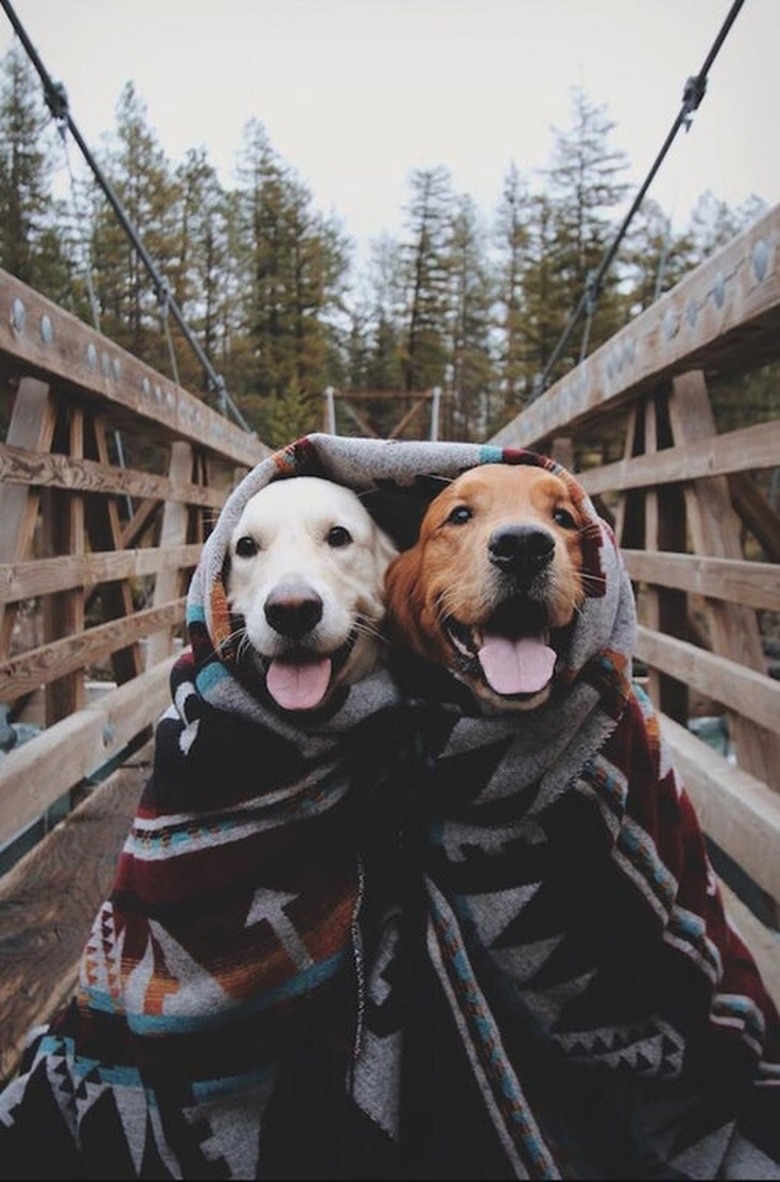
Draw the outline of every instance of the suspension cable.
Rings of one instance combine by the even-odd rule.
[[[159,304],[173,315],[179,327],[198,358],[207,376],[209,388],[216,393],[221,411],[228,407],[241,427],[250,433],[254,433],[227,392],[224,379],[213,367],[210,360],[187,324],[177,302],[137,233],[119,198],[90,151],[69,111],[67,95],[63,83],[55,82],[50,76],[17,16],[9,0],[0,0],[2,6],[41,80],[46,104],[55,122],[69,130],[80,149],[85,160],[112,207],[116,216],[151,278]]]
[[[69,179],[71,202],[75,219],[76,231],[85,260],[85,278],[93,325],[97,332],[101,332],[100,311],[92,277],[93,261],[86,222],[86,218],[82,215],[77,195],[77,185],[71,162],[67,137],[67,129],[62,121],[55,119],[62,146]],[[120,430],[115,429],[113,433],[120,468],[126,468],[123,442]],[[132,498],[127,493],[125,498],[128,520],[132,520],[133,514]]]
[[[72,210],[75,217],[76,232],[85,260],[85,279],[94,328],[101,333],[100,310],[93,280],[93,260],[86,218],[82,213],[77,192],[77,184],[73,169],[69,150],[66,126],[59,121],[55,120],[60,138],[69,181]]]
[[[632,220],[681,127],[685,127],[686,133],[690,128],[692,119],[706,93],[708,73],[745,0],[735,0],[698,73],[688,78],[684,86],[680,109],[664,142],[614,238],[596,270],[589,275],[584,292],[569,319],[542,373],[537,376],[532,399],[541,395],[547,387],[550,375],[583,312],[588,310],[591,316],[600,294],[605,277]]]

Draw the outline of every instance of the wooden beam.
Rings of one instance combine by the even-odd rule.
[[[96,398],[132,419],[145,419],[157,438],[185,439],[249,469],[272,453],[270,448],[198,399],[5,271],[0,270],[0,360],[15,370],[24,369],[60,385],[63,381],[87,397]]]
[[[90,628],[75,635],[37,647],[0,663],[0,701],[10,702],[78,669],[97,662],[164,627],[176,627],[184,621],[186,596],[161,606],[144,609]]]
[[[104,767],[149,726],[153,726],[170,702],[169,678],[174,661],[172,657],[149,671],[107,693],[80,711],[53,725],[20,747],[11,750],[0,763],[0,844],[4,844],[37,819],[69,790]]]
[[[732,926],[753,955],[764,985],[776,1007],[780,1010],[780,938],[776,932],[765,927],[724,882],[719,883],[727,914]]]
[[[159,545],[162,550],[186,543],[188,522],[188,511],[186,505],[170,499],[164,507]],[[182,585],[181,573],[177,568],[167,567],[159,572],[154,580],[153,604],[155,608],[163,606],[187,590]],[[173,485],[178,486],[188,483],[192,479],[194,458],[192,448],[186,442],[175,442],[171,448],[169,476]],[[147,669],[173,652],[174,630],[170,625],[160,631],[149,634],[146,649],[146,665]]]
[[[42,497],[41,531],[44,552],[48,555],[83,555],[85,551],[85,524],[83,495],[47,487]],[[42,606],[45,641],[50,643],[58,637],[80,635],[85,629],[85,597],[81,588],[73,588],[44,596]],[[63,677],[47,682],[45,689],[45,717],[47,725],[66,717],[84,706],[86,669],[81,665],[68,671]],[[68,454],[77,460],[83,459],[84,435],[83,414],[80,407],[72,407],[66,420]]]
[[[223,491],[191,483],[173,484],[170,479],[136,470],[126,469],[88,459],[75,459],[58,453],[42,454],[0,443],[0,482],[39,487],[52,487],[99,494],[109,494],[201,505],[219,509],[226,499]]]
[[[103,582],[154,575],[161,571],[172,569],[188,570],[196,566],[202,552],[201,542],[163,548],[151,547],[37,559],[25,562],[0,564],[0,603],[8,603],[79,587],[90,589]]]
[[[776,855],[780,845],[780,796],[755,777],[734,765],[681,725],[662,715],[661,728],[677,770],[694,805],[703,830],[773,899],[780,901],[780,858]]]
[[[684,486],[686,511],[692,550],[697,553],[732,559],[744,558],[740,521],[731,503],[728,481],[721,475],[711,475]],[[705,601],[709,643],[714,653],[764,674],[767,667],[755,610],[742,604],[717,599]],[[714,421],[704,375],[700,372],[691,372],[674,379],[668,405],[675,443],[686,449],[716,438]],[[738,706],[728,722],[739,765],[780,791],[780,734],[766,734],[755,727],[761,720]],[[755,467],[748,450],[743,456],[743,466]],[[774,722],[774,730],[780,730],[780,707]],[[778,433],[775,463],[780,456],[780,437]],[[758,424],[766,435],[771,435],[767,424]]]
[[[56,404],[47,385],[31,378],[22,378],[16,394],[7,434],[8,439],[12,445],[48,452],[52,442],[56,421]],[[41,496],[37,490],[0,482],[0,559],[5,563],[18,561],[30,556]],[[0,606],[0,655],[5,655],[9,650],[16,613],[14,608],[9,612]]]
[[[716,655],[685,641],[668,637],[640,625],[637,629],[636,653],[642,660],[661,669],[673,677],[698,689],[703,693],[772,732],[777,732],[780,722],[780,682],[724,657]]]
[[[692,480],[742,471],[775,468],[780,456],[780,419],[767,423],[759,423],[724,435],[693,439],[686,445],[666,448],[651,455],[642,455],[578,473],[578,480],[590,495]]]
[[[753,481],[749,472],[729,473],[728,480],[732,503],[747,528],[753,533],[771,561],[780,563],[780,514],[772,507],[767,499]]]
[[[665,551],[646,551],[624,548],[621,553],[630,577],[634,580],[661,585],[712,598],[732,601],[758,609],[780,611],[780,569],[777,564],[737,559],[716,558]]]

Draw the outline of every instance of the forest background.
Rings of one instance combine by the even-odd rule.
[[[634,194],[622,179],[630,161],[612,141],[615,124],[607,111],[574,86],[569,127],[552,130],[548,167],[528,174],[508,160],[499,205],[488,217],[467,194],[456,192],[444,162],[410,171],[401,236],[384,235],[370,243],[365,264],[355,266],[356,248],[336,215],[323,215],[293,166],[279,156],[262,121],[253,118],[244,129],[233,188],[223,186],[204,149],[191,149],[178,164],[166,158],[132,81],[118,98],[115,127],[95,157],[243,420],[273,447],[323,427],[323,398],[328,387],[345,394],[382,392],[359,417],[342,402],[340,434],[390,434],[405,396],[437,387],[442,391],[440,438],[484,441],[540,393],[540,380],[567,324],[621,224]],[[221,410],[225,406],[159,295],[100,186],[75,176],[67,138],[45,105],[38,77],[17,45],[0,62],[0,266]],[[734,208],[705,191],[682,232],[649,194],[636,213],[591,312],[547,374],[545,386],[562,375],[767,208],[759,195]],[[714,408],[720,429],[780,414],[778,383],[767,370],[714,389]],[[53,178],[62,173],[63,157],[71,179],[67,194],[54,192]],[[401,434],[426,438],[429,425],[417,416]],[[611,459],[609,433],[599,442],[603,459]]]

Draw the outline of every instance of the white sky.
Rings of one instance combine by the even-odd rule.
[[[311,189],[317,209],[337,214],[362,253],[381,230],[399,234],[413,167],[448,166],[456,191],[468,193],[488,215],[493,213],[511,160],[526,174],[548,164],[553,127],[569,128],[572,86],[577,85],[616,122],[610,145],[629,156],[632,196],[659,151],[678,112],[685,80],[700,70],[734,0],[10,0],[49,73],[66,87],[72,118],[94,152],[114,127],[117,102],[124,83],[132,80],[167,157],[177,164],[189,148],[204,145],[224,184],[233,184],[237,149],[249,117],[263,121],[274,149]],[[772,205],[780,201],[780,0],[746,0],[709,73],[709,88],[688,134],[681,132],[649,193],[682,225],[698,196],[708,190],[735,206],[754,193]],[[0,9],[0,54],[9,47],[13,34],[7,15]]]

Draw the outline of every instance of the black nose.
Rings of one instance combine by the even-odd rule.
[[[531,525],[522,524],[502,527],[493,531],[488,543],[489,561],[501,571],[528,582],[552,560],[555,544],[554,536],[543,528]]]
[[[319,595],[311,588],[303,584],[285,584],[277,587],[268,595],[264,607],[264,614],[269,625],[277,632],[287,637],[296,638],[308,632],[318,624],[323,615],[323,604]]]

